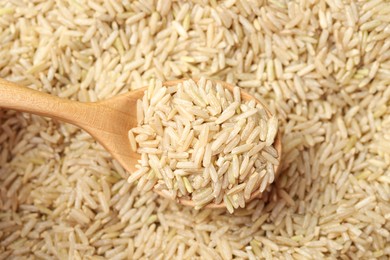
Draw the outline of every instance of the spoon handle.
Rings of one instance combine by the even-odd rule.
[[[91,104],[77,102],[57,97],[10,82],[0,78],[0,108],[6,108],[34,114],[42,116],[56,119],[76,125],[85,128],[85,124],[89,121],[88,118],[90,111]]]

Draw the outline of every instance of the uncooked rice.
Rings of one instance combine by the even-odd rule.
[[[241,87],[269,105],[272,113],[278,115],[283,136],[283,158],[280,166],[282,171],[269,192],[229,215],[225,209],[203,209],[198,211],[160,197],[152,191],[143,193],[126,181],[128,175],[111,156],[86,133],[70,125],[36,116],[0,110],[0,259],[30,258],[53,259],[272,259],[388,259],[390,255],[390,64],[389,16],[390,8],[388,0],[314,0],[290,1],[268,0],[253,1],[237,0],[217,1],[124,0],[32,1],[10,0],[2,2],[0,9],[0,77],[45,92],[84,102],[101,100],[148,84],[151,79],[167,80],[204,77],[222,80]]]
[[[226,207],[231,214],[236,207],[245,207],[245,200],[249,200],[254,192],[259,191],[263,193],[275,179],[275,167],[279,165],[279,153],[273,146],[277,132],[278,122],[276,116],[268,114],[262,104],[253,102],[254,99],[242,101],[239,87],[233,87],[233,92],[223,90],[220,82],[214,82],[201,77],[196,83],[192,78],[168,87],[160,81],[151,81],[142,98],[138,100],[137,126],[129,130],[129,142],[133,151],[141,154],[141,159],[135,167],[139,169],[128,178],[129,183],[154,183],[146,186],[138,185],[143,192],[148,191],[145,187],[157,190],[169,195],[171,199],[181,198],[194,203],[194,208],[199,209],[211,203],[218,204],[225,202],[230,203]],[[265,129],[259,127],[252,128],[261,121],[265,123]],[[180,142],[189,139],[189,133],[193,133],[188,144]],[[247,160],[253,160],[252,168],[248,167]],[[249,152],[256,147],[261,147],[254,153]],[[262,135],[267,135],[266,140],[259,140]],[[266,150],[273,151],[273,156],[269,154]],[[146,136],[140,140],[139,135]]]

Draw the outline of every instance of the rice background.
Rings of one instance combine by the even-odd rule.
[[[223,210],[194,210],[163,199],[151,192],[143,194],[126,182],[128,174],[87,134],[72,126],[43,118],[0,109],[0,259],[178,259],[388,259],[390,255],[390,53],[390,1],[379,0],[363,1],[318,0],[286,1],[116,1],[112,0],[30,1],[9,0],[0,2],[0,77],[55,95],[84,102],[100,100],[146,85],[150,78],[165,80],[204,76],[236,84],[266,101],[280,118],[284,147],[282,172],[273,188],[263,199],[251,202],[246,209],[238,210],[232,215]]]

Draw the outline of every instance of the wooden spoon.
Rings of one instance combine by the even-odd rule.
[[[136,171],[135,165],[141,156],[131,150],[128,138],[128,131],[137,125],[136,110],[136,104],[138,99],[142,99],[146,87],[142,88],[102,101],[91,103],[83,103],[57,97],[12,83],[0,78],[0,107],[26,112],[46,117],[54,118],[77,126],[85,130],[93,137],[130,173]],[[259,101],[245,92],[241,91],[241,96],[244,101],[254,99],[265,108],[270,117],[272,113]],[[280,133],[278,133],[274,145],[280,156],[282,147]],[[176,85],[185,80],[177,80],[164,82],[164,86],[171,86]],[[194,204],[191,200],[181,199],[177,201],[183,205],[194,206]],[[209,204],[207,208],[223,208],[225,204]],[[233,86],[219,81],[223,86],[231,91],[233,90]],[[260,192],[254,192],[249,200],[262,196]],[[278,173],[278,167],[275,165],[275,173]],[[164,194],[156,190],[158,194],[164,197]]]

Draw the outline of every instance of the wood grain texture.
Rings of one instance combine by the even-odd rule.
[[[77,102],[61,98],[31,89],[0,79],[0,107],[31,113],[38,115],[57,119],[77,126],[88,132],[92,136],[130,173],[134,172],[137,161],[140,157],[137,153],[132,152],[128,139],[127,131],[137,125],[136,112],[136,103],[138,98],[142,98],[145,88],[140,89],[106,100],[93,103],[85,103]]]
[[[26,112],[63,121],[77,126],[85,130],[101,144],[130,174],[136,170],[135,166],[140,155],[131,150],[128,138],[128,131],[137,125],[136,110],[136,104],[138,99],[142,99],[146,87],[142,88],[102,101],[91,103],[82,103],[61,98],[31,89],[0,79],[0,107]],[[268,115],[272,115],[268,108],[258,100],[247,93],[241,90],[242,101],[253,99],[264,107]],[[281,161],[282,151],[281,135],[279,130],[274,145],[280,156]],[[174,86],[186,79],[170,81],[163,82],[165,86]],[[195,206],[192,201],[180,198],[177,202],[184,205]],[[224,203],[220,204],[210,204],[205,207],[209,208],[225,208]],[[221,81],[215,81],[220,83],[226,88],[232,91],[234,86]],[[261,197],[261,192],[254,192],[249,200]],[[279,174],[278,166],[274,166],[276,175]],[[159,195],[164,196],[161,192],[156,191]]]

